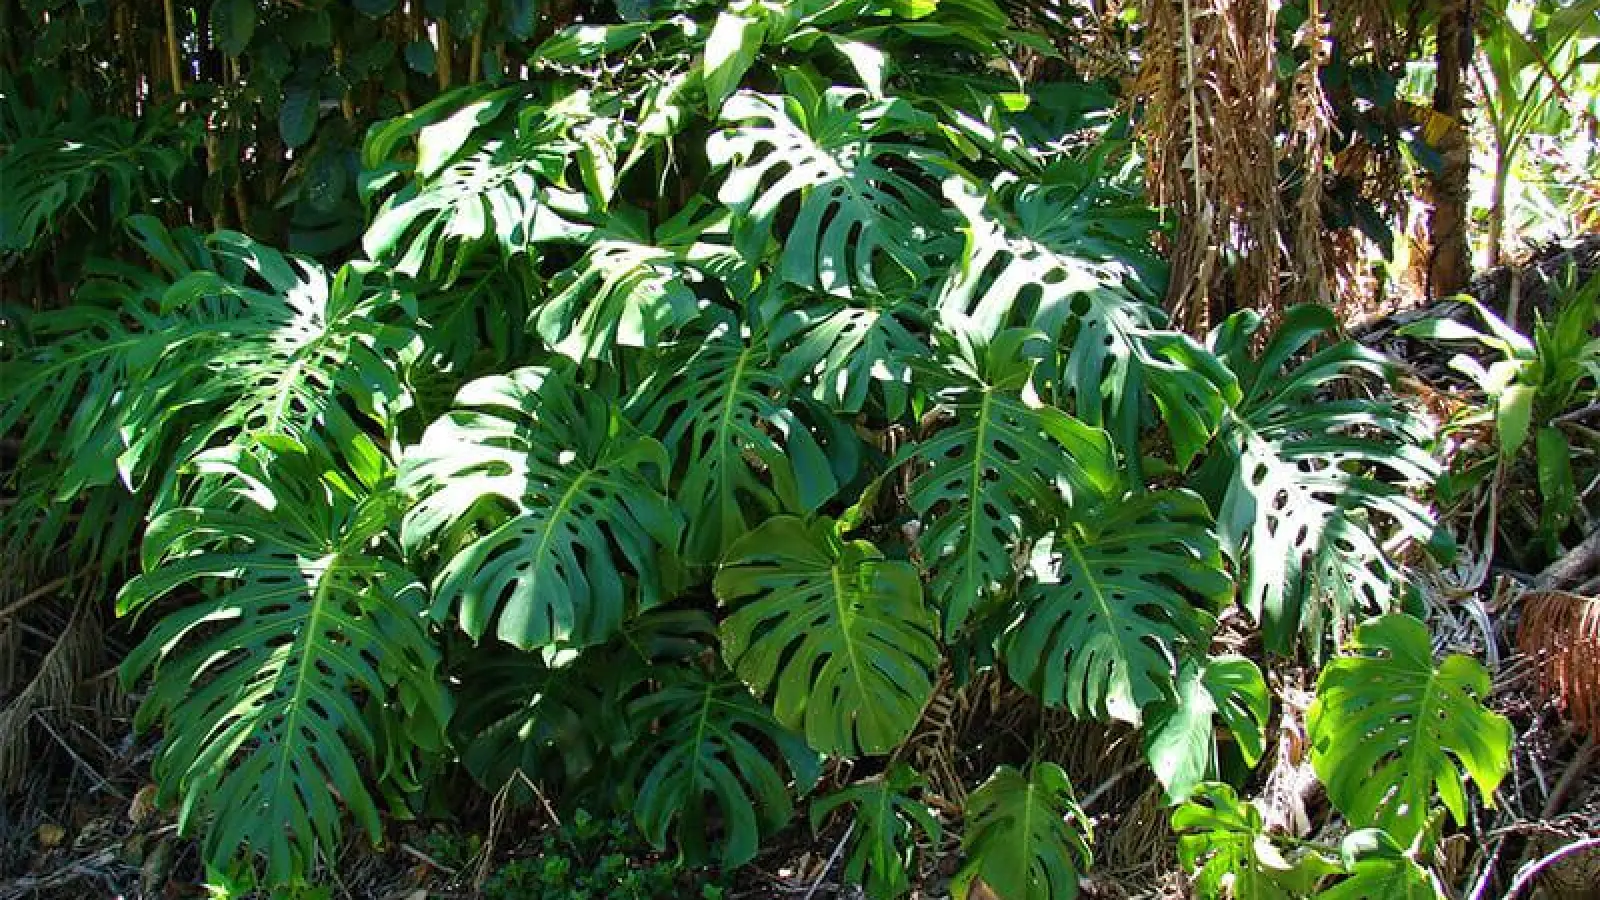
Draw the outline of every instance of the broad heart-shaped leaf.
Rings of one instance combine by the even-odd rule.
[[[771,696],[777,720],[804,733],[810,746],[825,754],[847,757],[888,752],[908,737],[931,693],[941,654],[933,636],[937,622],[924,604],[919,574],[911,563],[886,560],[869,541],[842,541],[832,520],[823,517],[810,525],[790,515],[770,519],[731,546],[713,583],[717,597],[734,611],[721,624],[722,651],[731,668],[761,696]]]
[[[605,398],[575,383],[569,370],[529,368],[468,383],[456,399],[460,409],[435,422],[406,454],[400,486],[419,498],[402,523],[408,552],[433,547],[445,562],[434,583],[434,615],[454,611],[463,630],[477,640],[495,619],[497,637],[519,648],[584,645],[607,640],[630,611],[631,594],[644,609],[662,600],[659,554],[675,545],[679,521],[662,492],[669,459],[659,443],[628,425]]]
[[[838,488],[829,460],[815,438],[784,400],[788,390],[771,366],[770,355],[761,342],[747,343],[725,327],[703,337],[687,337],[663,353],[652,374],[641,386],[630,410],[644,429],[660,438],[673,456],[673,495],[689,517],[683,547],[686,560],[695,565],[713,565],[736,540],[750,531],[754,524],[780,511],[813,512]]]
[[[1313,656],[1320,656],[1326,629],[1341,633],[1347,620],[1362,613],[1389,611],[1404,577],[1380,546],[1376,528],[1384,525],[1413,540],[1429,541],[1435,528],[1430,514],[1407,493],[1431,484],[1437,467],[1421,446],[1421,425],[1402,409],[1380,400],[1337,400],[1325,395],[1336,384],[1385,371],[1381,358],[1351,342],[1338,342],[1285,370],[1288,361],[1337,325],[1331,312],[1322,307],[1302,306],[1287,311],[1277,332],[1257,356],[1249,351],[1260,318],[1248,312],[1233,316],[1211,336],[1212,347],[1239,376],[1243,395],[1197,480],[1219,507],[1218,524],[1226,549],[1246,573],[1242,605],[1262,622],[1268,650],[1289,653],[1302,635]]]
[[[1341,845],[1341,854],[1349,877],[1317,894],[1317,900],[1442,900],[1449,896],[1434,874],[1419,864],[1389,834],[1377,829],[1365,829],[1347,835]]]
[[[927,314],[919,303],[883,299],[870,307],[836,300],[814,304],[806,303],[779,316],[769,336],[774,346],[781,348],[780,370],[788,380],[809,383],[813,397],[840,413],[858,413],[866,406],[872,386],[878,386],[884,415],[892,420],[901,416],[907,407],[911,378],[909,360],[929,355],[929,349],[913,330],[919,330]]]
[[[151,688],[136,721],[141,728],[160,723],[165,736],[152,770],[164,796],[181,795],[180,824],[186,831],[204,825],[204,857],[219,868],[251,852],[265,857],[269,881],[282,884],[338,849],[342,818],[349,813],[374,842],[381,836],[377,793],[403,792],[417,737],[433,735],[424,749],[439,750],[449,705],[436,673],[439,655],[425,627],[426,592],[419,580],[396,562],[391,528],[400,500],[385,488],[367,496],[327,462],[292,453],[232,446],[204,453],[196,461],[196,504],[173,508],[152,521],[145,536],[144,573],[127,583],[118,600],[119,613],[144,611],[188,585],[204,589],[186,605],[162,618],[122,665],[127,682],[151,676]],[[379,730],[380,718],[401,716],[411,741],[388,740]]]
[[[730,677],[705,675],[688,666],[666,670],[660,689],[633,702],[628,709],[638,741],[627,783],[632,786],[634,815],[645,836],[657,847],[665,848],[670,832],[686,857],[697,862],[713,857],[729,868],[753,859],[762,838],[787,823],[793,812],[790,781],[800,793],[810,789],[819,775],[820,761],[799,736],[782,727],[739,681]],[[712,854],[709,845],[712,821],[721,821],[721,834]]]
[[[1338,870],[1334,861],[1312,851],[1292,860],[1272,842],[1260,812],[1253,803],[1241,802],[1231,786],[1209,781],[1196,787],[1190,800],[1173,813],[1171,824],[1177,838],[1178,856],[1185,869],[1193,874],[1192,888],[1201,900],[1305,900],[1325,876]]]
[[[1232,588],[1202,499],[1186,492],[1166,491],[1113,497],[1079,506],[1052,540],[1041,542],[1033,556],[1032,581],[1021,590],[1001,648],[1010,676],[1049,705],[1067,707],[1075,717],[1115,718],[1137,724],[1144,706],[1174,697],[1178,662],[1183,651],[1204,648],[1215,625],[1210,611],[1228,600]]]
[[[945,636],[954,636],[977,608],[1014,577],[1013,559],[1026,538],[1043,527],[1058,506],[1062,486],[1072,494],[1093,496],[1109,489],[1117,477],[1108,436],[1052,407],[1030,403],[1022,394],[1034,367],[1029,332],[1006,331],[988,345],[970,335],[954,335],[934,362],[919,363],[916,372],[954,422],[902,453],[899,458],[927,468],[912,484],[908,502],[925,523],[919,543],[932,576],[930,585],[935,605],[943,615]]]
[[[1217,741],[1213,718],[1219,716],[1234,738],[1246,766],[1253,768],[1263,753],[1265,730],[1270,713],[1270,695],[1264,678],[1255,663],[1243,656],[1229,655],[1200,659],[1186,658],[1179,669],[1174,700],[1152,703],[1144,720],[1145,756],[1166,791],[1167,803],[1182,803],[1201,781],[1219,776]]]
[[[1078,895],[1079,874],[1091,864],[1089,820],[1078,805],[1068,777],[1055,763],[1039,762],[1026,775],[1009,766],[1002,766],[966,800],[965,816],[967,824],[962,847],[968,860],[952,882],[952,893],[956,900],[968,900],[975,880],[979,879],[1002,900],[1071,900]]]
[[[734,212],[738,242],[750,258],[762,258],[780,210],[791,198],[798,198],[798,211],[786,234],[781,234],[780,278],[808,289],[849,298],[859,291],[879,293],[878,276],[896,273],[895,283],[916,285],[927,275],[926,246],[944,230],[940,208],[908,172],[924,168],[927,151],[904,143],[880,142],[879,138],[895,130],[915,132],[915,111],[902,101],[874,101],[863,91],[835,86],[821,93],[797,78],[789,87],[796,92],[776,97],[741,90],[723,105],[722,120],[730,126],[711,135],[705,147],[713,167],[731,167],[718,195]]]
[[[899,898],[910,889],[909,871],[917,844],[917,831],[935,848],[942,842],[942,828],[927,806],[908,795],[910,791],[927,787],[924,779],[904,763],[895,763],[886,774],[851,785],[812,802],[810,816],[813,831],[817,831],[831,812],[849,806],[856,831],[844,863],[844,882],[863,885],[872,898]]]
[[[1496,787],[1508,770],[1513,730],[1508,720],[1483,706],[1491,687],[1489,675],[1476,660],[1455,653],[1435,667],[1426,624],[1406,614],[1390,614],[1361,624],[1347,649],[1350,654],[1330,660],[1319,678],[1317,696],[1307,716],[1313,766],[1335,807],[1356,827],[1380,827],[1401,842],[1410,843],[1426,822],[1435,788],[1457,824],[1467,823],[1468,799],[1462,785],[1463,774],[1475,781],[1490,807]]]
[[[1062,344],[1061,359],[1043,371],[1079,420],[1109,429],[1137,474],[1139,435],[1147,422],[1147,394],[1167,426],[1179,467],[1186,467],[1217,431],[1227,401],[1238,393],[1231,375],[1211,354],[1183,334],[1163,329],[1161,312],[1132,290],[1138,272],[1118,260],[1135,252],[1132,247],[1093,238],[1096,205],[1074,190],[1052,185],[1009,185],[989,194],[977,194],[961,179],[947,180],[945,193],[967,218],[965,251],[942,285],[935,303],[944,327],[993,336],[1010,327],[1036,328]]]

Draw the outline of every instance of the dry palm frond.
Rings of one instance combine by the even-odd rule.
[[[1277,179],[1279,157],[1275,142],[1278,108],[1275,74],[1275,4],[1269,0],[1147,0],[1144,61],[1133,93],[1146,112],[1142,127],[1148,149],[1150,190],[1157,204],[1176,213],[1178,220],[1168,304],[1178,322],[1192,331],[1203,330],[1229,308],[1246,306],[1271,312],[1281,306],[1280,285],[1287,253],[1280,231],[1283,219]]]
[[[1322,90],[1321,73],[1329,53],[1329,31],[1319,0],[1309,0],[1308,16],[1296,37],[1296,43],[1306,54],[1306,59],[1294,77],[1290,110],[1291,148],[1298,158],[1298,168],[1303,176],[1294,229],[1293,251],[1296,280],[1293,290],[1294,301],[1327,304],[1331,299],[1324,244],[1326,231],[1322,224],[1323,172],[1334,115]]]
[[[13,789],[27,773],[32,762],[29,743],[30,721],[38,710],[66,708],[92,660],[102,647],[104,638],[99,620],[97,594],[92,587],[81,592],[73,606],[70,618],[43,656],[37,670],[27,682],[0,710],[0,791]]]
[[[1567,718],[1591,734],[1600,735],[1600,599],[1561,591],[1540,591],[1525,594],[1517,641],[1519,651],[1534,660],[1539,674],[1539,685],[1542,692],[1557,699]]]

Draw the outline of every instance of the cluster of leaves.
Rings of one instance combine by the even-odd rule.
[[[1200,897],[1257,900],[1316,896],[1320,900],[1358,900],[1362,898],[1410,898],[1434,900],[1452,895],[1430,866],[1446,813],[1458,826],[1468,824],[1470,807],[1463,781],[1470,778],[1488,803],[1509,768],[1509,749],[1514,736],[1509,721],[1483,707],[1491,682],[1482,665],[1463,655],[1453,655],[1435,664],[1426,625],[1408,615],[1390,614],[1361,624],[1350,643],[1350,654],[1331,661],[1323,670],[1308,721],[1312,765],[1334,806],[1352,827],[1335,854],[1323,846],[1291,841],[1266,829],[1261,811],[1224,783],[1206,782],[1172,817],[1182,861],[1196,875],[1195,886]]]
[[[1484,395],[1484,405],[1467,407],[1444,426],[1441,436],[1448,441],[1485,424],[1492,424],[1499,452],[1459,454],[1455,470],[1440,480],[1440,499],[1450,501],[1492,481],[1491,489],[1505,494],[1505,513],[1498,524],[1506,549],[1531,571],[1560,556],[1564,547],[1581,538],[1585,519],[1580,488],[1600,476],[1600,438],[1581,423],[1584,411],[1600,401],[1600,340],[1593,335],[1600,318],[1600,277],[1580,282],[1574,270],[1550,284],[1554,313],[1548,322],[1536,308],[1531,336],[1520,333],[1489,309],[1469,297],[1462,298],[1487,325],[1484,332],[1449,318],[1427,318],[1404,328],[1401,333],[1439,341],[1482,345],[1501,357],[1485,365],[1468,352],[1454,355],[1450,366],[1466,375]]]
[[[482,894],[488,900],[703,900],[722,900],[727,884],[684,866],[681,861],[656,855],[627,819],[601,819],[581,809],[542,838],[537,855],[515,859],[498,868],[483,881]]]
[[[629,810],[650,844],[732,866],[749,860],[816,784],[823,758],[866,758],[881,773],[811,803],[814,821],[850,807],[858,820],[845,871],[883,898],[906,892],[916,845],[940,834],[917,774],[891,761],[917,725],[943,670],[993,666],[1053,709],[1141,726],[1150,765],[1177,804],[1234,761],[1258,763],[1272,700],[1252,660],[1210,654],[1221,613],[1237,605],[1276,652],[1324,655],[1358,618],[1399,608],[1406,586],[1385,545],[1430,540],[1433,523],[1414,495],[1434,474],[1408,412],[1360,392],[1384,367],[1374,354],[1335,339],[1328,310],[1291,309],[1270,335],[1253,314],[1235,315],[1202,342],[1169,328],[1158,306],[1163,268],[1150,248],[1157,220],[1115,169],[1116,143],[1068,155],[1020,84],[980,71],[996,51],[1029,43],[988,0],[753,0],[720,7],[681,3],[639,20],[566,29],[534,52],[546,78],[469,85],[370,130],[362,151],[363,257],[330,270],[229,231],[205,236],[134,217],[131,230],[155,267],[99,266],[72,308],[27,318],[0,382],[0,429],[18,435],[24,478],[7,520],[15,551],[53,548],[70,517],[113,510],[126,527],[92,532],[78,552],[110,569],[142,526],[141,565],[118,604],[155,622],[123,671],[149,688],[139,722],[166,730],[155,774],[216,867],[264,865],[267,882],[287,885],[311,872],[352,818],[373,839],[453,754],[491,790],[536,778],[566,802]],[[1091,860],[1089,826],[1066,773],[1049,761],[1017,759],[968,797],[958,897],[981,881],[1009,900],[1071,897]],[[1409,715],[1383,686],[1356,684],[1327,703],[1326,728],[1399,726]],[[1459,811],[1436,768],[1413,770]],[[1333,761],[1330,788],[1353,769]]]

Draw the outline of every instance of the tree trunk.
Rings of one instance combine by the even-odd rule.
[[[1467,235],[1467,210],[1469,194],[1470,150],[1466,131],[1461,120],[1464,107],[1465,70],[1472,57],[1474,12],[1471,0],[1444,0],[1439,22],[1436,54],[1437,74],[1432,111],[1451,120],[1437,147],[1443,161],[1440,169],[1429,181],[1425,198],[1429,203],[1426,289],[1430,297],[1448,296],[1464,290],[1471,276],[1471,261]]]

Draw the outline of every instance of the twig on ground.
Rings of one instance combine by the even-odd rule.
[[[853,833],[856,823],[852,821],[844,834],[836,845],[818,876],[804,896],[803,900],[810,900],[826,879],[829,872],[841,853],[845,845]]]
[[[1584,775],[1588,773],[1590,761],[1597,749],[1596,739],[1592,735],[1583,744],[1551,791],[1541,813],[1541,819],[1550,819],[1559,815],[1566,796]]]
[[[86,771],[95,782],[97,788],[101,789],[123,801],[129,801],[128,797],[117,789],[75,751],[53,727],[48,723],[47,719],[35,711],[31,718],[43,727],[77,764]]]
[[[431,856],[406,843],[402,843],[398,846],[402,852],[439,871],[453,877],[459,874],[459,870],[443,864]]]

